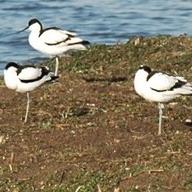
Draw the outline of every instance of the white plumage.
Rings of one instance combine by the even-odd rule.
[[[84,40],[77,36],[77,34],[69,31],[63,30],[59,28],[55,27],[52,27],[44,29],[40,21],[36,19],[31,19],[28,24],[28,25],[24,30],[28,29],[31,31],[28,39],[29,43],[34,49],[47,55],[56,57],[56,64],[55,75],[57,75],[59,62],[57,57],[61,55],[62,55],[68,51],[73,50],[87,50],[87,45],[91,44],[89,42]]]
[[[192,84],[188,83],[186,79],[182,77],[178,76],[171,76],[167,74],[161,72],[153,71],[147,66],[141,66],[137,72],[136,72],[134,80],[134,87],[136,92],[141,96],[147,100],[150,101],[159,103],[159,129],[158,133],[160,136],[161,132],[162,112],[163,107],[164,107],[162,103],[168,102],[182,95],[191,95],[192,93]]]
[[[25,122],[27,122],[28,113],[29,107],[29,92],[32,91],[43,84],[54,80],[58,77],[53,74],[55,73],[50,72],[48,68],[46,67],[40,67],[30,66],[24,65],[26,66],[19,65],[13,62],[11,62],[7,64],[4,70],[4,78],[5,84],[8,88],[17,91],[15,92],[19,92],[23,93],[27,92],[27,105],[26,109]]]

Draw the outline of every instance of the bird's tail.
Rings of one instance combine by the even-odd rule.
[[[42,68],[41,66],[42,74],[44,77],[46,82],[52,82],[59,78],[59,76],[56,76],[53,72],[49,70],[49,67],[45,66],[43,66]]]
[[[67,41],[67,45],[71,47],[72,50],[73,48],[76,49],[83,50],[87,49],[87,48],[90,44],[90,42],[86,40],[84,40],[78,37],[73,37],[75,38],[71,38],[71,39]]]
[[[89,41],[85,40],[84,40],[80,43],[85,46],[89,46],[91,43]]]
[[[50,72],[50,78],[49,82],[55,82],[59,77],[60,76],[55,76],[53,72]]]
[[[182,86],[182,87],[177,89],[177,92],[181,95],[190,95],[188,96],[192,95],[192,84],[190,83],[186,83],[186,84]]]

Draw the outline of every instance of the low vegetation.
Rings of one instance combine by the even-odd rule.
[[[29,120],[27,124],[23,124],[26,102],[26,95],[10,91],[1,82],[0,107],[0,191],[21,192],[39,191],[45,192],[139,192],[192,191],[192,179],[191,162],[192,154],[191,150],[192,142],[192,129],[190,121],[192,113],[191,97],[184,97],[176,100],[172,103],[166,105],[165,113],[166,117],[163,121],[163,136],[157,136],[158,122],[158,110],[156,104],[147,102],[135,94],[133,87],[134,73],[141,64],[148,65],[156,70],[162,70],[168,73],[183,76],[192,82],[192,39],[188,36],[182,35],[177,37],[169,36],[145,37],[133,37],[126,44],[107,45],[92,45],[89,50],[73,53],[69,56],[60,59],[59,82],[43,86],[31,93],[32,101],[30,105]],[[48,60],[44,64],[54,67],[54,60]],[[189,123],[185,123],[188,118]]]

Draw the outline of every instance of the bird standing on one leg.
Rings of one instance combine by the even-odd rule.
[[[47,82],[50,82],[58,78],[58,76],[55,76],[53,72],[50,72],[48,68],[46,67],[38,67],[31,65],[24,65],[24,66],[17,64],[13,62],[11,62],[7,64],[4,70],[4,78],[5,84],[8,88],[17,91],[15,92],[27,93],[27,102],[25,118],[24,122],[26,123],[27,122],[29,107],[30,100],[29,96],[29,92],[34,90],[36,88]]]
[[[40,21],[34,18],[29,21],[28,26],[24,29],[21,31],[28,29],[32,32],[30,32],[28,40],[30,45],[35,49],[47,55],[56,57],[56,60],[55,75],[57,75],[59,64],[58,57],[71,50],[87,50],[87,45],[91,44],[89,42],[78,37],[76,33],[60,29],[61,28],[53,27],[43,29],[43,27]]]
[[[148,101],[157,102],[159,107],[159,124],[158,135],[161,135],[162,119],[164,105],[162,104],[168,102],[182,95],[192,95],[192,84],[187,82],[187,80],[182,77],[176,76],[171,76],[161,72],[156,71],[152,71],[150,67],[146,66],[141,66],[138,70],[135,75],[134,82],[134,87],[137,94],[138,94]]]

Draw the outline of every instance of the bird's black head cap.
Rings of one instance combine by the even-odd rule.
[[[28,26],[30,26],[35,23],[40,23],[38,24],[42,25],[38,19],[34,18],[32,19],[28,22]]]
[[[17,63],[13,62],[9,62],[5,67],[6,70],[11,67],[19,68],[19,65]]]
[[[148,73],[151,73],[151,68],[145,65],[142,65],[138,68],[141,69],[142,69]]]

